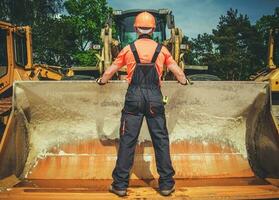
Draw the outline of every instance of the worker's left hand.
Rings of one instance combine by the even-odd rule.
[[[107,84],[102,82],[102,78],[97,78],[96,81],[99,85],[104,85]]]

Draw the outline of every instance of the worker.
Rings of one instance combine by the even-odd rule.
[[[127,189],[129,182],[129,176],[133,163],[136,145],[144,117],[145,117],[151,137],[155,152],[157,169],[159,176],[159,191],[161,195],[167,196],[174,192],[174,186],[175,182],[173,178],[175,172],[173,168],[170,156],[168,131],[166,125],[165,111],[163,103],[163,97],[160,88],[164,64],[172,72],[181,84],[187,85],[189,82],[181,68],[178,67],[167,48],[152,40],[152,34],[156,28],[156,24],[154,16],[147,12],[142,12],[135,17],[134,28],[138,35],[138,39],[134,42],[123,49],[118,55],[112,64],[104,73],[102,77],[97,79],[97,83],[101,85],[106,84],[111,77],[123,66],[127,65],[127,79],[129,86],[125,98],[125,102],[121,117],[120,128],[120,139],[116,165],[112,173],[113,181],[110,187],[109,191],[119,196],[123,196],[127,195]]]

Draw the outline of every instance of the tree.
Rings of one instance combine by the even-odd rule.
[[[247,15],[239,14],[237,10],[231,9],[227,11],[226,15],[222,15],[216,29],[212,29],[212,34],[200,34],[189,42],[192,51],[189,55],[192,60],[192,64],[203,65],[208,65],[209,69],[208,73],[216,75],[225,80],[247,80],[251,74],[253,74],[261,68],[263,67],[264,63],[263,43],[262,38],[255,26],[251,25],[250,21]]]
[[[205,33],[203,34],[198,34],[197,38],[193,39],[192,40],[193,55],[195,62],[195,64],[202,65],[207,65],[209,68],[209,73],[214,74],[218,74],[218,71],[214,71],[215,68],[218,55],[218,53],[216,52],[213,35]]]
[[[51,65],[65,66],[69,66],[73,64],[73,54],[78,50],[75,43],[75,39],[79,36],[75,34],[74,29],[71,25],[62,19],[49,18],[49,19],[43,22],[43,24],[33,30],[33,38],[34,54],[34,58],[35,62],[44,63]]]
[[[72,62],[72,58],[71,54],[74,52],[72,50],[73,46],[71,42],[73,32],[69,24],[66,23],[61,19],[60,14],[64,9],[63,4],[63,0],[56,0],[52,1],[48,0],[34,0],[31,9],[33,18],[31,23],[33,36],[34,62],[39,63],[45,63],[50,65],[69,66]]]
[[[69,57],[65,51],[69,50],[59,39],[64,36],[63,32],[67,34],[69,28],[66,28],[67,31],[63,31],[64,27],[60,20],[55,17],[57,14],[63,10],[63,0],[2,0],[0,3],[1,7],[0,14],[1,20],[7,21],[13,24],[20,25],[30,25],[32,28],[32,33],[34,60],[35,62],[51,64],[51,65],[62,64],[66,63],[62,61],[57,57]],[[64,51],[56,51],[58,50],[62,50],[64,47]],[[67,55],[61,55],[65,53]]]
[[[93,54],[95,53],[91,50],[89,50],[90,43],[97,44],[101,43],[100,35],[101,33],[101,29],[104,25],[106,21],[112,10],[107,4],[106,0],[65,0],[65,7],[69,15],[64,15],[63,19],[73,27],[74,33],[77,37],[74,39],[77,49],[73,56],[75,64],[80,65],[95,65],[95,60]]]
[[[61,11],[63,3],[63,0],[1,0],[0,3],[1,8],[0,11],[0,19],[14,24],[21,25],[29,25],[33,26],[38,20],[43,21],[48,18],[53,16]]]
[[[266,15],[261,17],[256,23],[256,27],[257,29],[262,35],[265,40],[265,42],[267,42],[270,29],[279,28],[279,7],[276,7],[273,15]]]
[[[94,51],[89,49],[90,44],[93,43],[100,44],[100,32],[108,16],[112,12],[111,8],[107,5],[106,0],[16,0],[1,0],[0,3],[1,8],[0,13],[0,19],[6,21],[19,25],[32,25],[33,41],[34,61],[38,63],[46,63],[52,65],[66,65],[68,66],[73,64],[78,65],[92,65],[96,64],[96,58],[94,55]]]
[[[0,3],[0,9],[1,7],[0,12],[0,20],[3,21],[10,21],[8,20],[9,16],[8,18],[9,14],[9,9],[10,11],[9,6],[10,0],[1,0]]]
[[[269,32],[272,28],[274,30],[279,28],[279,7],[277,7],[276,9],[275,7],[274,14],[272,15],[266,15],[260,18],[256,23],[256,27],[261,36],[261,37],[263,41],[263,57],[265,58],[267,57],[268,47]],[[279,46],[277,47],[275,46],[277,51],[275,51],[274,59],[277,60],[278,63],[279,57]],[[277,35],[277,41],[279,41],[278,34]],[[265,67],[266,65],[266,58],[265,61]]]
[[[183,57],[185,64],[192,65],[196,65],[197,63],[195,59],[195,56],[193,52],[193,44],[192,40],[188,39],[190,38],[186,36],[183,36],[182,41],[183,44],[187,44],[188,48],[189,48],[185,53]]]
[[[247,15],[238,14],[237,10],[230,9],[225,17],[222,15],[216,29],[213,32],[214,42],[216,45],[218,57],[214,71],[218,72],[219,76],[227,80],[243,80],[248,79],[249,75],[250,75],[259,69],[262,65],[261,55],[259,50],[263,49],[261,38],[255,27],[251,25],[251,24]]]

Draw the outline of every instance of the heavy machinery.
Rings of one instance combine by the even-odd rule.
[[[12,86],[14,81],[21,80],[37,80],[41,79],[46,80],[61,80],[65,75],[61,71],[61,67],[50,66],[43,64],[33,64],[32,45],[32,39],[31,28],[28,26],[19,27],[11,24],[0,21],[0,105],[1,127],[4,128],[11,109],[11,104]],[[3,131],[0,131],[0,139]]]
[[[77,74],[95,77],[99,77],[112,62],[116,57],[120,50],[130,43],[137,39],[137,35],[134,30],[133,23],[137,14],[143,10],[138,9],[134,9],[130,10],[114,10],[112,16],[109,17],[105,26],[102,30],[101,33],[102,44],[93,44],[91,48],[101,51],[96,54],[98,61],[97,66],[77,67],[70,68]],[[187,69],[188,78],[195,80],[220,80],[219,78],[213,75],[208,75],[204,73],[208,70],[208,66],[201,66],[185,64],[184,55],[189,50],[189,46],[183,42],[183,34],[181,29],[175,26],[174,17],[171,10],[167,9],[161,9],[157,10],[147,10],[155,16],[156,20],[156,29],[153,35],[154,40],[166,46],[175,60],[185,72]],[[126,67],[123,67],[113,79],[122,80],[126,78]],[[163,76],[163,80],[173,80],[174,78],[170,72],[165,67]],[[166,30],[169,29],[169,32]]]
[[[95,77],[99,77],[104,72],[106,68],[110,66],[112,62],[116,57],[120,50],[130,43],[137,39],[137,35],[134,29],[133,25],[136,15],[143,10],[137,9],[123,11],[121,10],[114,10],[113,15],[109,17],[105,26],[101,32],[102,45],[98,44],[91,45],[94,50],[100,50],[100,53],[96,54],[99,61],[96,66],[86,67],[75,67],[71,68],[78,74],[80,73],[83,74],[90,75]],[[147,10],[155,16],[156,20],[156,29],[153,34],[153,39],[158,42],[164,44],[168,48],[172,55],[175,60],[183,70],[189,69],[204,70],[208,66],[199,66],[185,65],[183,58],[184,53],[187,51],[188,47],[187,45],[182,43],[183,34],[181,29],[175,26],[174,17],[171,10],[167,9],[161,9],[157,10]],[[126,74],[126,69],[127,68],[123,67],[114,78],[120,80],[124,79]],[[163,77],[164,80],[172,80],[173,78],[166,68]],[[166,28],[170,29],[169,30],[169,34],[166,29]],[[167,39],[167,35],[171,36]]]
[[[116,159],[118,144],[119,119],[127,83],[123,81],[113,81],[102,87],[91,81],[25,82],[14,83],[13,100],[13,108],[0,147],[0,186],[9,190],[0,194],[1,199],[80,199],[113,198],[113,196],[105,192],[111,181],[111,175]],[[173,197],[206,199],[239,198],[244,199],[279,198],[279,189],[275,186],[278,182],[279,176],[279,139],[277,118],[278,114],[277,106],[278,102],[276,86],[279,82],[275,67],[274,76],[269,77],[270,82],[256,81],[241,82],[219,81],[210,81],[196,82],[192,85],[186,87],[179,85],[174,81],[163,81],[162,86],[163,93],[169,97],[169,103],[165,106],[171,145],[171,156],[176,173],[175,177],[177,184],[176,192]],[[155,198],[159,197],[154,189],[156,185],[154,181],[158,176],[156,172],[155,160],[151,140],[144,122],[136,151],[135,162],[131,175],[131,188],[128,193],[130,198]],[[103,49],[103,56],[110,56],[109,51]],[[266,180],[273,183],[271,186]]]
[[[61,71],[61,67],[55,66],[51,66],[44,64],[33,64],[32,39],[31,27],[25,26],[20,27],[4,22],[0,21],[0,34],[1,46],[0,50],[1,62],[1,81],[1,87],[0,94],[11,88],[12,85],[15,80],[36,80],[40,79],[55,80],[60,80],[64,77]]]

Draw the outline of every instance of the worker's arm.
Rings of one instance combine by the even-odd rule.
[[[126,65],[125,57],[126,53],[130,50],[129,44],[128,46],[124,47],[118,55],[112,64],[109,68],[107,68],[102,77],[97,79],[97,82],[101,85],[106,84],[110,79],[119,69],[125,65]]]
[[[119,67],[116,65],[112,64],[109,68],[107,68],[103,75],[99,80],[100,82],[104,84],[108,82],[108,79],[109,81],[111,77],[118,71]]]
[[[182,69],[175,63],[172,64],[168,66],[167,66],[169,70],[173,73],[176,78],[181,84],[185,85],[189,84],[189,82],[186,77]]]
[[[190,83],[186,77],[183,71],[178,65],[166,47],[163,46],[162,49],[162,51],[165,57],[165,61],[164,63],[167,67],[174,75],[179,82],[184,85],[190,84]]]

